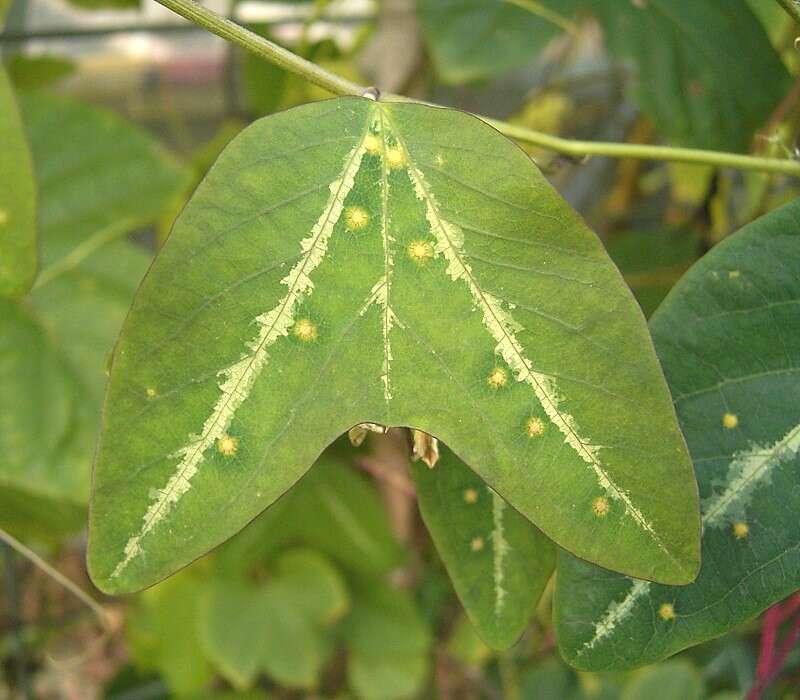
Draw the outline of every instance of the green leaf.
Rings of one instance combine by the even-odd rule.
[[[562,2],[547,0],[535,3],[550,19],[543,17],[525,8],[525,0],[517,3],[510,0],[420,0],[418,5],[422,27],[439,78],[446,83],[457,84],[490,77],[527,65],[546,44],[551,39],[565,28],[552,19],[561,9]]]
[[[0,64],[0,158],[0,297],[20,298],[32,287],[37,268],[36,191],[32,159],[13,89],[4,67]]]
[[[621,700],[700,700],[703,696],[703,681],[701,675],[688,661],[682,660],[672,661],[649,668],[636,675],[625,687],[621,695]]]
[[[402,564],[402,549],[392,533],[383,504],[373,485],[354,469],[353,457],[359,453],[346,443],[346,439],[324,451],[313,467],[288,494],[262,514],[247,528],[223,546],[218,555],[221,567],[227,570],[237,570],[243,562],[262,561],[286,544],[312,547],[329,557],[348,571],[367,576],[387,575],[390,570]]]
[[[53,86],[76,71],[76,64],[69,59],[53,55],[31,56],[20,54],[14,54],[8,59],[7,66],[9,76],[16,90],[33,90]]]
[[[115,350],[95,474],[88,563],[95,583],[110,593],[150,586],[229,537],[290,488],[339,435],[362,421],[418,428],[443,440],[499,494],[558,543],[577,554],[629,573],[674,583],[691,581],[698,565],[698,509],[691,465],[641,312],[600,243],[519,148],[471,115],[415,104],[340,98],[301,107],[255,122],[227,147],[180,217],[138,293]]]
[[[795,515],[800,507],[800,405],[797,400],[800,378],[800,285],[797,274],[800,258],[800,199],[745,227],[702,258],[676,286],[654,316],[651,327],[698,474],[704,530],[701,571],[695,583],[677,588],[652,584],[619,576],[568,556],[559,554],[555,614],[561,652],[574,666],[595,670],[622,669],[657,661],[687,647],[713,638],[748,620],[800,587],[800,525]]]
[[[311,550],[296,550],[287,553],[278,560],[273,578],[265,583],[253,583],[240,578],[216,578],[210,590],[201,619],[204,648],[225,677],[237,688],[249,688],[262,671],[284,686],[309,689],[316,686],[321,669],[329,654],[331,646],[325,630],[346,612],[349,603],[343,579],[324,557]]]
[[[447,448],[441,445],[441,456],[434,469],[429,469],[423,462],[415,462],[412,468],[420,508],[426,525],[447,568],[457,593],[471,621],[483,639],[495,649],[506,649],[515,642],[526,627],[553,570],[555,562],[555,549],[551,542],[525,518],[509,506]]]
[[[189,180],[185,170],[145,131],[110,112],[74,102],[31,93],[21,101],[26,125],[31,142],[40,190],[39,222],[43,244],[43,278],[53,273],[46,267],[64,258],[79,246],[96,245],[154,222]]]
[[[348,675],[351,688],[361,700],[397,700],[417,695],[429,672],[429,652],[431,645],[431,635],[408,591],[396,590],[375,581],[371,581],[356,590],[353,595],[354,607],[350,616],[345,620],[343,634],[349,650]]]
[[[661,228],[647,232],[628,232],[614,237],[606,244],[609,254],[619,268],[635,295],[646,316],[652,315],[669,291],[699,256],[701,249],[701,242],[696,234],[688,230]]]
[[[639,3],[610,0],[580,0],[596,13],[601,22],[611,51],[634,62],[637,69],[636,95],[642,108],[653,120],[661,133],[678,144],[744,152],[749,151],[754,132],[764,124],[789,87],[789,75],[762,27],[745,0],[649,0]]]
[[[81,522],[82,511],[67,494],[84,486],[79,477],[73,473],[59,474],[59,457],[69,440],[78,411],[78,385],[46,331],[29,307],[0,299],[0,456],[0,527],[37,536],[47,536],[50,527],[74,528]],[[66,500],[74,505],[57,505]]]
[[[187,571],[145,592],[137,598],[133,613],[127,616],[127,638],[130,651],[136,664],[143,669],[158,671],[175,694],[180,697],[195,697],[210,684],[213,674],[200,643],[198,632],[199,604],[203,596],[205,584],[197,576],[195,571]]]
[[[101,111],[39,96],[22,100],[39,177],[39,212],[45,268],[25,308],[6,303],[0,309],[0,324],[3,328],[3,370],[13,373],[0,384],[0,404],[11,407],[2,413],[9,429],[0,431],[0,484],[0,523],[21,535],[53,537],[82,526],[89,491],[90,469],[106,379],[106,362],[135,290],[149,263],[148,254],[123,240],[107,243],[108,231],[119,236],[127,229],[116,230],[124,221],[153,221],[183,181],[183,174],[158,153],[152,141],[134,127]],[[105,242],[105,246],[84,259],[88,247]],[[101,191],[105,200],[94,198]]]

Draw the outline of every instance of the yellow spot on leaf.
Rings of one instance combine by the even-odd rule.
[[[472,551],[475,552],[482,550],[484,546],[484,541],[481,537],[476,537],[471,541],[470,546]]]
[[[723,426],[728,429],[733,429],[737,427],[739,422],[738,415],[731,413],[727,412],[723,415],[722,420]]]
[[[502,368],[495,368],[489,375],[487,380],[489,385],[493,388],[499,388],[503,386],[507,383],[507,372]]]
[[[435,157],[435,161],[437,165],[437,166],[441,168],[445,163],[445,159],[442,153],[437,153]]]
[[[749,525],[745,522],[737,522],[733,524],[733,534],[738,541],[747,537],[749,533]]]
[[[740,277],[742,273],[738,270],[731,270],[733,271],[729,271],[728,275],[730,279],[735,279]]]
[[[345,215],[347,227],[352,230],[358,230],[363,228],[369,223],[369,216],[365,210],[357,206],[352,206],[347,209]]]
[[[408,247],[408,255],[414,260],[419,263],[423,263],[432,258],[434,254],[434,250],[432,244],[426,241],[413,241]]]
[[[226,457],[230,457],[236,454],[238,446],[238,441],[235,437],[225,434],[218,439],[217,443],[217,447],[220,453]]]
[[[8,212],[4,210],[0,210],[0,226],[8,223],[9,217]]]
[[[670,621],[675,619],[676,615],[674,605],[670,603],[663,603],[660,607],[658,613],[661,618],[666,621]]]
[[[382,143],[381,139],[371,133],[365,137],[364,145],[368,153],[372,155],[376,155],[380,152],[382,147]]]
[[[531,417],[528,421],[526,425],[526,431],[528,436],[532,438],[542,436],[544,432],[545,428],[544,424],[540,418],[536,417]]]
[[[156,389],[152,387],[148,387],[145,392],[148,399],[152,399],[156,397],[157,395]]]
[[[308,319],[301,319],[294,325],[294,335],[301,340],[305,342],[310,342],[316,340],[318,336],[317,331],[317,326]]]
[[[605,517],[609,513],[610,509],[610,505],[607,498],[603,496],[599,496],[592,501],[592,510],[594,514],[598,517]]]
[[[473,504],[477,502],[478,498],[478,492],[472,488],[467,488],[463,493],[463,498],[466,504]]]
[[[406,163],[406,154],[400,146],[393,146],[388,148],[386,153],[386,157],[389,167],[394,169],[403,167]]]

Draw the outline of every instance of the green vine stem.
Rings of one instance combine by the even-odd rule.
[[[798,4],[797,0],[777,0],[778,2],[793,19],[800,25],[800,4]]]
[[[700,164],[761,172],[800,176],[800,162],[789,159],[767,158],[731,153],[686,148],[620,143],[593,142],[567,139],[520,127],[478,115],[483,120],[510,138],[578,159],[600,156],[622,159],[640,159]],[[161,4],[187,19],[276,65],[296,74],[336,95],[363,95],[366,89],[323,68],[223,17],[199,5],[193,0],[156,0]],[[408,99],[398,96],[386,95],[388,99]],[[794,0],[778,0],[783,4],[791,4]]]

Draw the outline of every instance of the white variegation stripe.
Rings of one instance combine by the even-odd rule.
[[[648,593],[652,584],[648,581],[634,579],[630,579],[632,584],[631,589],[621,601],[611,603],[602,618],[596,623],[592,638],[583,645],[578,654],[578,657],[590,650],[614,631],[618,624],[631,615],[637,601]]]
[[[410,164],[408,172],[418,198],[426,204],[426,216],[436,241],[435,252],[444,256],[448,263],[447,272],[453,281],[463,280],[467,285],[475,304],[482,312],[484,325],[497,343],[496,350],[515,374],[517,380],[528,384],[533,390],[548,417],[564,437],[565,441],[594,472],[601,488],[613,498],[622,501],[626,511],[641,528],[646,531],[659,548],[671,557],[669,552],[642,511],[635,506],[627,492],[613,481],[599,459],[601,447],[582,435],[574,418],[560,407],[563,401],[553,378],[535,370],[516,335],[523,327],[503,308],[499,299],[479,288],[469,264],[464,261],[464,235],[462,229],[441,216],[439,206],[422,172]]]
[[[392,397],[390,378],[391,364],[393,359],[390,334],[396,318],[390,303],[391,287],[394,263],[393,248],[394,239],[391,235],[389,228],[388,211],[389,185],[387,155],[387,130],[384,122],[383,109],[378,111],[378,126],[381,139],[381,159],[382,163],[381,188],[382,211],[381,216],[381,227],[384,256],[384,290],[378,300],[383,309],[382,320],[382,330],[384,353],[382,381],[384,386],[384,395],[387,405]]]
[[[491,536],[493,551],[493,577],[495,600],[495,615],[500,615],[503,610],[507,593],[504,585],[505,579],[505,560],[511,548],[505,537],[503,514],[506,505],[503,499],[495,492],[489,488],[492,498],[493,530]]]
[[[343,173],[329,185],[330,195],[323,211],[309,234],[300,244],[302,256],[282,281],[289,290],[271,310],[255,318],[259,333],[246,344],[247,350],[238,361],[220,372],[220,394],[199,434],[190,435],[187,444],[169,456],[180,460],[173,474],[162,489],[157,491],[153,500],[143,517],[143,524],[137,533],[129,539],[124,549],[124,555],[110,577],[117,578],[135,557],[142,553],[142,539],[167,516],[171,509],[191,488],[191,481],[198,471],[204,455],[228,430],[236,412],[249,395],[255,381],[268,360],[268,348],[281,337],[287,335],[295,320],[296,309],[301,300],[312,293],[314,286],[311,275],[324,259],[331,235],[342,214],[346,197],[352,189],[366,149],[364,139],[345,156]]]
[[[704,528],[716,528],[729,524],[734,516],[745,519],[745,508],[755,490],[760,484],[769,480],[774,467],[800,453],[800,424],[788,431],[786,435],[769,447],[757,446],[735,453],[729,466],[724,490],[703,500],[701,521]],[[652,584],[647,581],[630,579],[632,586],[623,600],[611,604],[595,627],[593,637],[583,645],[578,655],[584,654],[610,635],[617,626],[632,614],[635,604],[648,593]]]
[[[800,450],[800,425],[793,428],[782,438],[772,445],[765,447],[755,444],[751,449],[736,453],[729,467],[724,490],[703,500],[702,506],[704,527],[715,528],[727,524],[732,516],[739,514],[743,516],[744,510],[754,491],[762,482],[770,478],[773,467],[797,455]]]

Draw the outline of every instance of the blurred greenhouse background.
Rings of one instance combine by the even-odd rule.
[[[405,435],[371,436],[357,448],[343,437],[290,493],[231,541],[172,578],[140,594],[112,600],[94,590],[85,573],[85,523],[93,453],[105,383],[105,365],[135,289],[181,208],[225,144],[253,119],[328,95],[175,16],[152,0],[12,0],[0,38],[0,50],[20,104],[37,174],[41,255],[39,279],[24,307],[2,309],[10,331],[0,341],[27,348],[0,363],[0,527],[27,545],[102,604],[109,617],[99,621],[96,613],[35,564],[3,544],[0,562],[0,700],[29,698],[91,700],[324,698],[374,700],[418,698],[689,700],[743,698],[756,681],[761,625],[760,619],[655,666],[628,673],[599,674],[574,671],[560,659],[553,634],[551,581],[518,645],[498,654],[482,643],[466,618],[417,511]],[[548,133],[590,140],[677,144],[792,157],[800,130],[798,29],[772,0],[749,2],[786,70],[778,85],[750,84],[765,106],[740,128],[726,116],[689,125],[659,112],[659,98],[643,99],[635,86],[645,59],[621,60],[602,24],[590,13],[577,12],[573,32],[542,31],[521,48],[515,28],[500,25],[463,47],[450,36],[459,24],[444,14],[450,0],[326,0],[287,2],[207,0],[206,6],[362,84],[503,119]],[[798,179],[715,168],[601,158],[579,161],[531,147],[528,151],[562,195],[582,214],[606,245],[648,315],[693,262],[733,230],[799,195]],[[781,677],[761,698],[800,699],[800,650],[787,656]],[[709,86],[690,76],[680,89],[704,94]],[[580,2],[563,2],[564,15]]]

